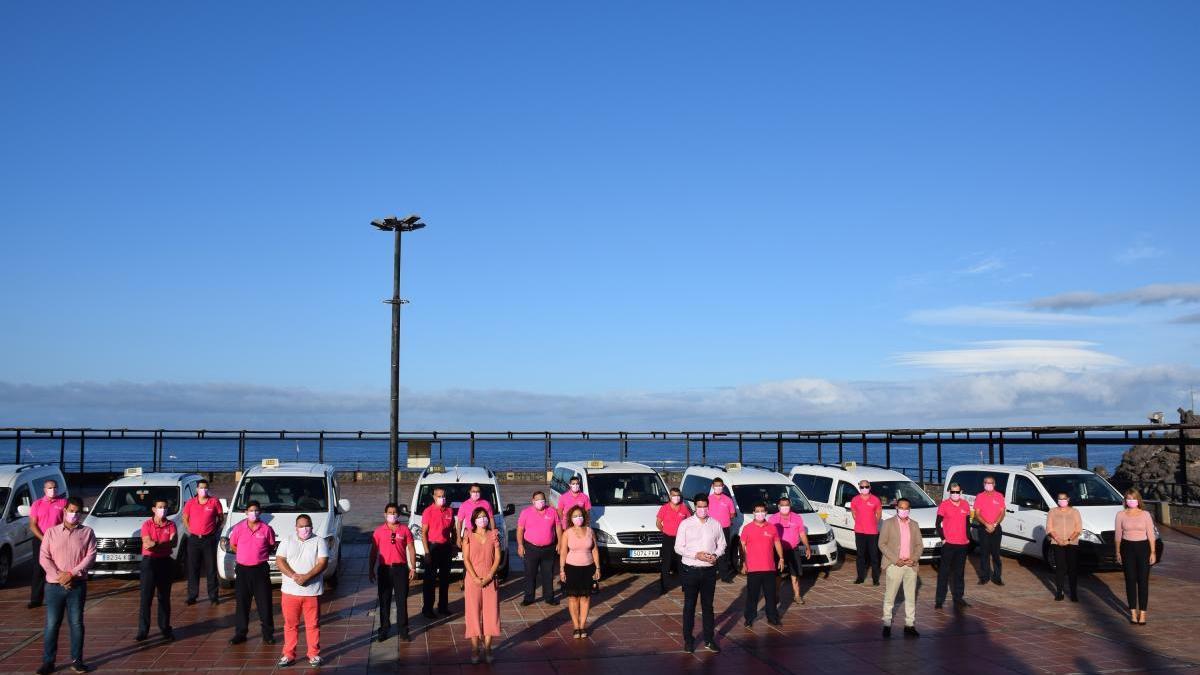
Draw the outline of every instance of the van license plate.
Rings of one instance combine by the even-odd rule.
[[[658,558],[660,554],[659,549],[630,549],[630,558]]]
[[[96,558],[98,562],[133,562],[135,559],[135,554],[97,554]],[[141,556],[136,556],[138,560]]]

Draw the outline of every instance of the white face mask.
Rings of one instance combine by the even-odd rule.
[[[1065,508],[1069,505],[1069,500],[1065,499],[1060,499],[1056,501],[1060,507]]]
[[[574,493],[576,493],[580,492],[581,488],[580,484],[576,483],[571,483],[570,486],[570,491]]]
[[[767,512],[762,512],[756,511],[753,515],[755,521],[762,522],[766,520],[767,516]]]
[[[533,502],[534,507],[538,510],[544,510],[546,503],[546,499],[538,499]]]
[[[718,495],[723,493],[723,485],[712,485],[712,493]]]
[[[436,496],[435,501],[438,506],[444,506],[445,502],[445,498],[443,497],[437,497]]]
[[[480,493],[478,492],[471,492],[470,495],[470,499],[474,501],[476,501],[480,499]]]
[[[395,524],[398,519],[398,515],[393,513],[385,514],[385,522],[389,524]]]
[[[476,527],[482,529],[487,527],[488,523],[488,519],[486,516],[482,516],[475,519],[475,523]]]
[[[247,520],[251,522],[256,522],[259,518],[259,511],[248,511],[246,515],[247,515]]]
[[[312,527],[298,527],[296,530],[299,538],[302,540],[307,540],[311,535],[312,531]]]
[[[164,518],[166,514],[166,508],[157,507],[153,509],[153,510],[156,517],[160,519]]]
[[[64,516],[65,522],[73,524],[77,522],[79,517],[79,513],[74,511],[68,511],[64,512]]]
[[[580,527],[584,524],[584,517],[582,516],[572,516],[572,522],[575,526]]]
[[[865,487],[859,487],[858,490],[860,494],[865,496],[870,494],[870,489],[869,487],[863,488]]]
[[[789,514],[791,509],[790,505],[779,505],[779,513],[785,515]]]
[[[996,486],[992,483],[985,483],[984,486],[984,490],[989,492],[994,491],[995,487]]]
[[[897,512],[898,517],[903,520],[907,520],[909,518],[910,510],[908,509],[898,509]]]
[[[670,495],[670,500],[672,504],[679,504],[681,501],[681,497],[678,495]]]
[[[707,518],[709,510],[707,507],[696,507],[696,516],[702,519]]]
[[[51,499],[55,498],[57,492],[56,488],[50,487],[46,487],[48,488],[44,488],[44,493],[47,498]]]
[[[1126,505],[1130,508],[1136,508],[1138,505],[1138,500],[1134,499],[1127,499],[1126,501]]]
[[[197,495],[200,497],[207,497],[209,493],[208,488],[197,488]]]

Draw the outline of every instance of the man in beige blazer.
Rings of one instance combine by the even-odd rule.
[[[904,635],[915,637],[919,635],[915,627],[917,572],[919,560],[923,551],[923,544],[919,525],[909,517],[910,507],[908,500],[901,499],[896,502],[896,516],[886,520],[881,524],[879,544],[885,578],[882,633],[885,638],[890,637],[892,628],[894,603],[898,591],[903,585],[905,612]]]

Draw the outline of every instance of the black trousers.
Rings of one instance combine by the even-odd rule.
[[[1077,597],[1078,575],[1078,545],[1057,545],[1051,544],[1050,550],[1055,562],[1056,580],[1056,595],[1064,595],[1066,584],[1069,583],[1069,593],[1072,598]]]
[[[1123,540],[1120,547],[1128,605],[1131,610],[1148,610],[1149,575],[1150,571],[1150,541],[1133,541]]]
[[[871,577],[874,582],[879,582],[881,571],[881,554],[879,548],[879,534],[871,534],[855,533],[856,553],[856,580],[865,581],[868,566],[871,572]]]
[[[172,632],[170,621],[171,610],[170,595],[173,576],[173,561],[170,557],[160,558],[143,557],[140,566],[140,604],[138,630],[139,635],[145,635],[149,632],[151,605],[156,596],[158,604],[157,625],[162,633],[167,634]]]
[[[409,624],[407,609],[407,599],[409,592],[409,569],[407,564],[402,563],[393,565],[380,565],[377,570],[377,588],[379,612],[379,629],[385,633],[391,630],[391,608],[394,597],[396,605],[397,624],[401,632],[407,632]]]
[[[454,554],[454,545],[450,543],[429,544],[424,560],[423,587],[423,611],[431,612],[433,608],[435,589],[434,580],[437,584],[438,598],[438,609],[444,613],[448,613],[448,593],[449,589],[451,564]]]
[[[747,572],[747,596],[745,610],[745,620],[750,623],[757,615],[757,607],[760,594],[764,597],[766,615],[771,622],[779,621],[778,612],[777,586],[776,581],[779,575],[775,572]]]
[[[251,600],[256,604],[263,637],[273,636],[274,631],[273,616],[273,603],[269,567],[267,562],[252,566],[237,564],[235,574],[235,593],[236,599],[235,622],[235,637],[245,638],[248,630]]]
[[[968,544],[953,544],[945,543],[941,548],[941,556],[938,568],[935,602],[936,605],[944,604],[948,590],[956,602],[964,599],[965,591],[965,583],[964,578]]]
[[[717,575],[717,570],[713,567],[698,567],[682,565],[681,577],[684,600],[682,625],[685,644],[694,640],[693,635],[697,597],[701,605],[703,640],[714,641],[715,621],[713,605]]]
[[[540,581],[544,600],[549,601],[554,598],[554,590],[553,586],[556,557],[556,549],[554,545],[538,546],[526,542],[524,546],[525,552],[524,564],[525,572],[525,587],[524,600],[531,603],[535,601],[537,587]]]
[[[723,555],[718,558],[716,565],[719,577],[723,580],[730,580],[734,577],[736,573],[733,567],[732,557],[734,553],[734,549],[731,545],[731,527],[725,527],[722,530],[726,547]]]
[[[979,577],[980,581],[1001,580],[1001,551],[1002,527],[998,524],[990,535],[983,526],[977,526],[980,555]]]
[[[210,601],[217,601],[219,593],[217,566],[217,557],[218,533],[202,536],[188,535],[186,550],[187,599],[194,602],[199,596],[199,584],[201,572],[206,576],[207,593]]]
[[[32,541],[32,549],[34,569],[31,580],[30,598],[30,602],[36,604],[41,604],[44,602],[46,581],[45,577],[45,573],[39,562],[40,557],[41,539],[34,537]]]
[[[660,583],[665,586],[668,576],[678,572],[681,558],[674,549],[676,537],[664,534],[660,550]]]

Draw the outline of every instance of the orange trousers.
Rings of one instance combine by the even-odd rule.
[[[282,615],[284,620],[284,635],[283,656],[291,660],[296,659],[296,651],[299,639],[299,625],[302,618],[304,623],[307,652],[307,658],[311,659],[320,654],[319,596],[299,596],[287,594],[281,594]]]

